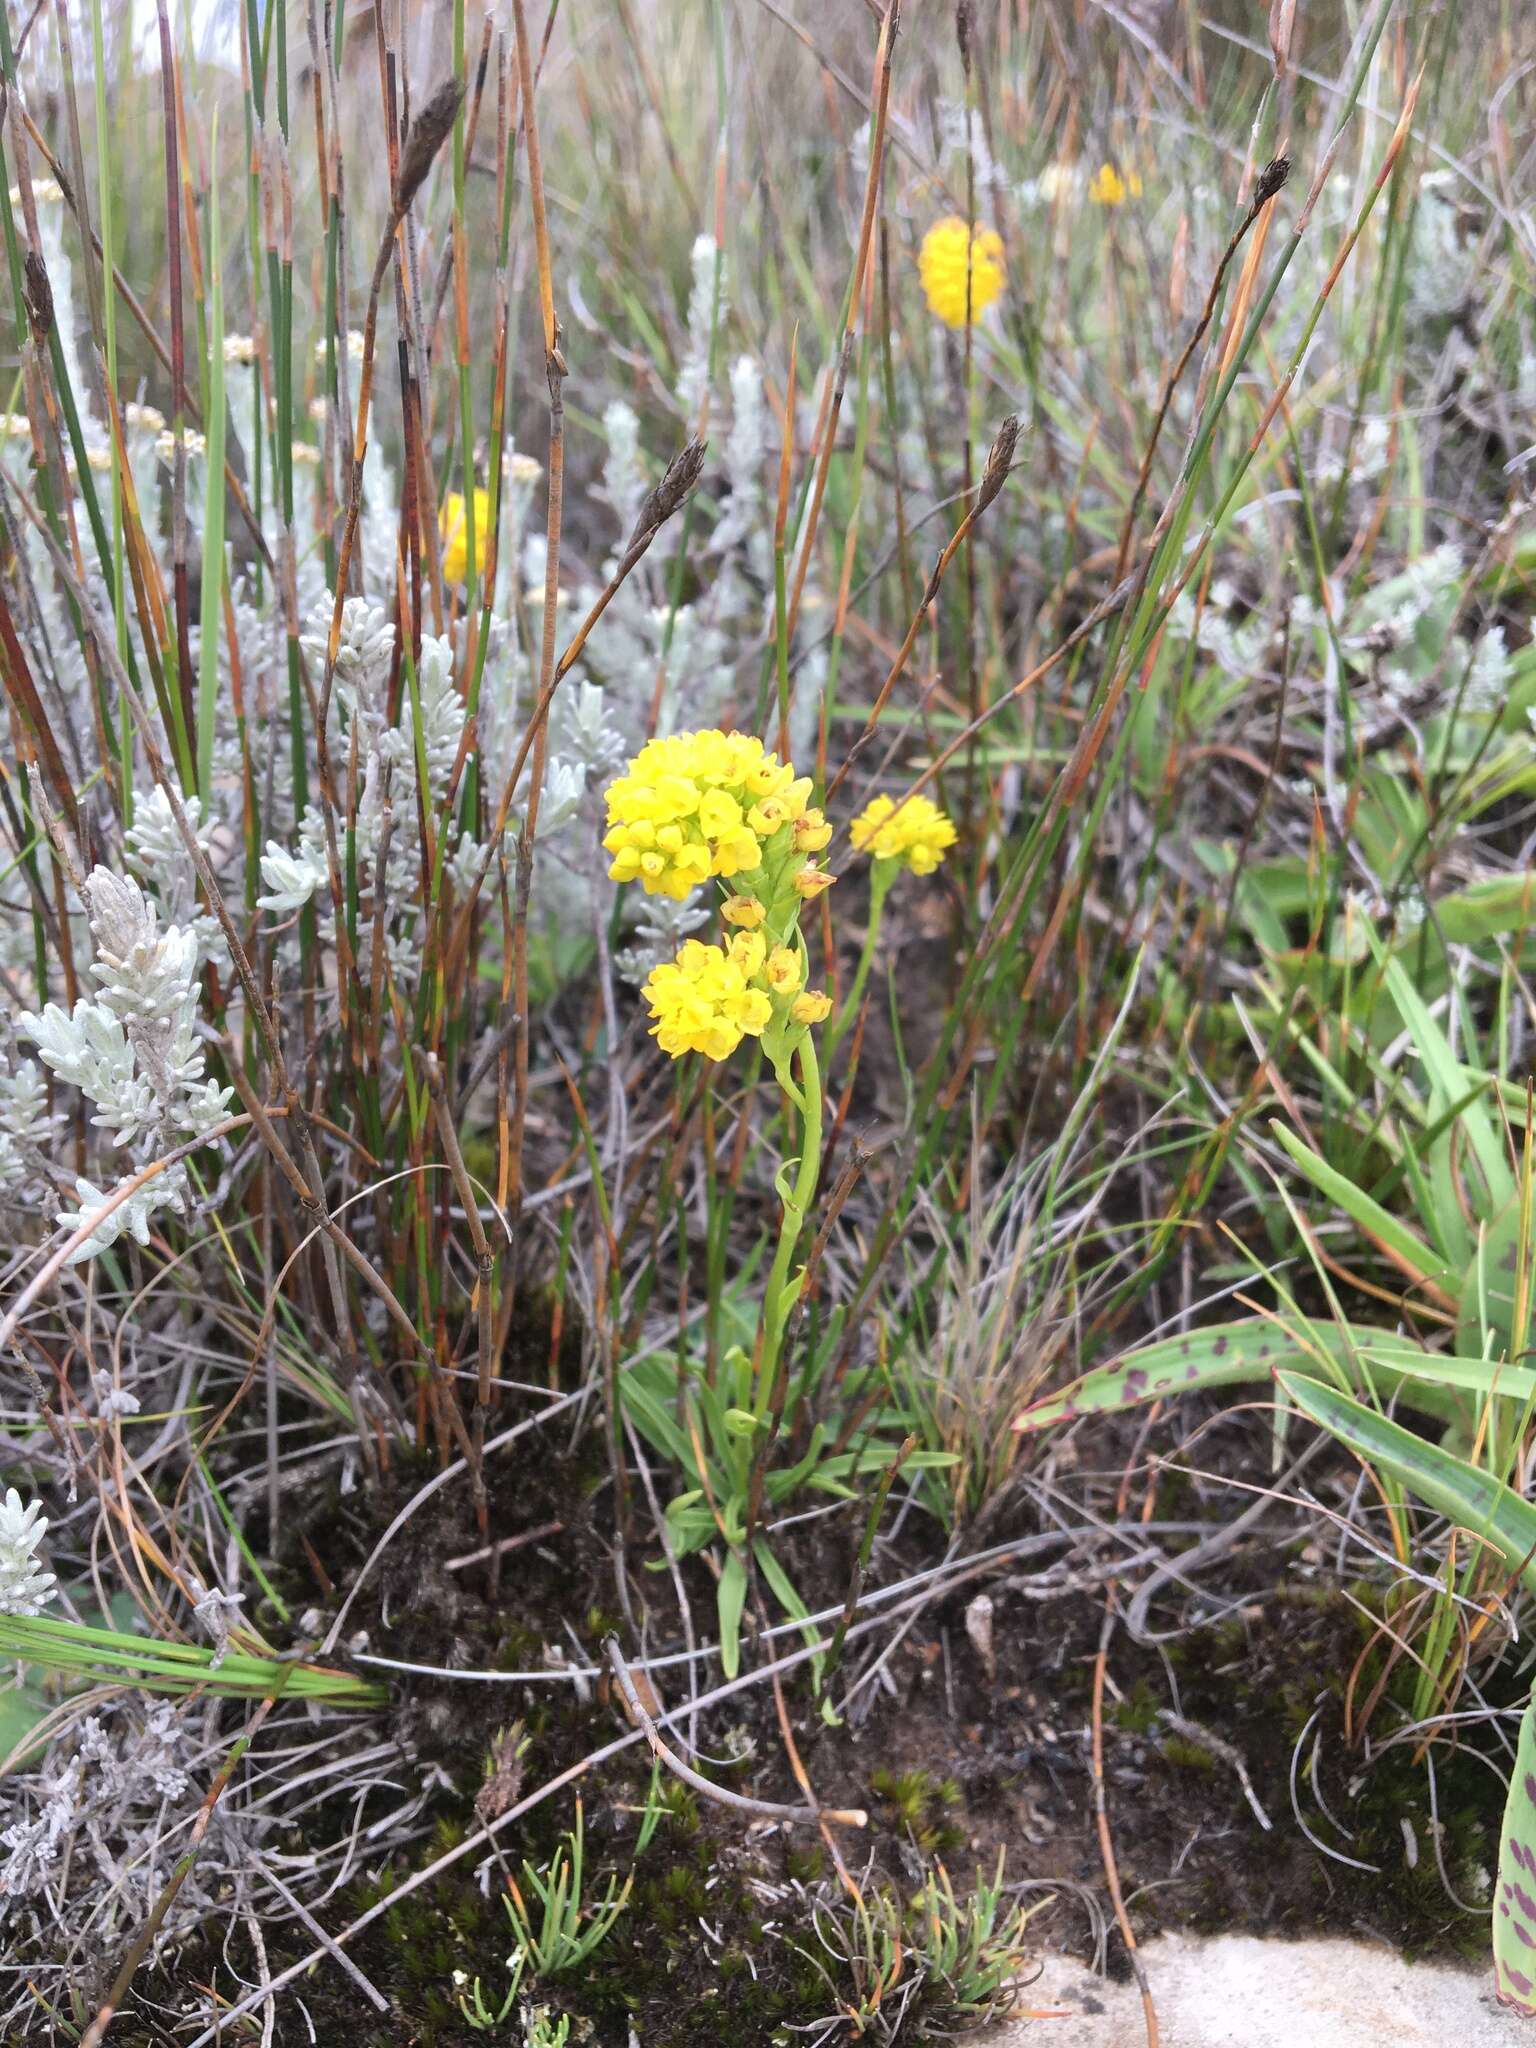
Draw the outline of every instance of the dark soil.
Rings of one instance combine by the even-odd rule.
[[[1163,1928],[1368,1934],[1416,1954],[1481,1953],[1487,1922],[1455,1906],[1438,1871],[1428,1775],[1406,1744],[1373,1761],[1344,1735],[1349,1686],[1356,1724],[1383,1669],[1367,1591],[1323,1588],[1298,1552],[1277,1546],[1233,1566],[1220,1591],[1245,1603],[1224,1621],[1152,1651],[1116,1631],[1109,1649],[1104,1734],[1107,1801],[1120,1878],[1139,1937]],[[927,1860],[942,1858],[958,1885],[1006,1851],[1008,1877],[1060,1888],[1033,1923],[1043,1944],[1090,1952],[1083,1888],[1106,1901],[1090,1778],[1091,1681],[1103,1623],[1102,1591],[1040,1603],[1008,1590],[1006,1566],[992,1584],[994,1671],[985,1670],[963,1622],[980,1582],[927,1610],[894,1654],[863,1726],[825,1727],[799,1672],[785,1693],[803,1766],[823,1803],[869,1806],[870,1830],[839,1837],[858,1874],[910,1894]],[[829,1856],[814,1831],[751,1823],[670,1783],[667,1814],[638,1864],[631,1902],[584,1976],[546,1989],[575,2019],[571,2042],[675,2048],[766,2042],[837,2009],[816,1964],[808,1890],[837,1903]],[[498,1475],[491,1522],[497,1535],[561,1526],[507,1556],[494,1605],[482,1568],[444,1569],[478,1542],[466,1488],[445,1488],[407,1525],[352,1611],[356,1626],[403,1661],[514,1670],[548,1666],[551,1645],[596,1666],[608,1631],[634,1641],[617,1600],[607,1471],[585,1451],[561,1460],[554,1443]],[[561,1793],[503,1831],[481,1890],[478,1850],[368,1928],[347,1950],[392,2007],[380,2017],[332,1961],[300,1987],[314,2034],[291,2002],[280,2003],[275,2042],[370,2048],[479,2041],[458,2014],[456,1970],[500,2004],[512,1935],[500,1899],[504,1873],[547,1859],[574,1818],[574,1793]],[[437,1765],[448,1781],[430,1840],[327,1903],[321,1918],[332,1933],[472,1830],[493,1744],[518,1715],[530,1747],[503,1805],[625,1731],[624,1708],[599,1685],[580,1701],[571,1686],[498,1687],[404,1678],[396,1684],[395,1732],[422,1770]],[[1475,1904],[1496,1856],[1500,1785],[1479,1759],[1441,1747],[1436,1756],[1440,1864],[1459,1895]],[[289,1567],[293,1593],[313,1601],[316,1557],[338,1593],[347,1586],[389,1517],[425,1475],[401,1469],[384,1499],[312,1500]],[[722,1783],[764,1799],[798,1800],[768,1685],[711,1714],[700,1734]],[[131,2001],[114,2037],[126,2043],[170,2042],[161,2015],[210,1984],[232,2001],[254,1969],[238,1927],[184,1951]],[[628,1867],[651,1770],[641,1744],[583,1779],[589,1896]],[[791,1563],[812,1604],[841,1598],[858,1525],[827,1520]],[[672,1585],[633,1560],[631,1604],[645,1603],[652,1647],[676,1647]],[[273,1973],[315,1945],[291,1924],[266,1929]],[[1241,1754],[1272,1827],[1261,1827],[1228,1760],[1199,1731]],[[1363,1870],[1321,1853],[1299,1826],[1290,1793],[1293,1751],[1316,1713],[1296,1767],[1296,1802],[1317,1837]],[[709,1574],[698,1559],[686,1568],[696,1613],[713,1615]],[[1378,1743],[1394,1724],[1391,1682],[1369,1725]],[[1108,1966],[1126,1967],[1112,1932]]]

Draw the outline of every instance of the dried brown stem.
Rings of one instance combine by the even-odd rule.
[[[654,1755],[682,1782],[708,1799],[735,1812],[787,1824],[820,1827],[823,1822],[857,1828],[866,1827],[868,1818],[866,1811],[785,1805],[751,1798],[715,1784],[687,1765],[662,1739],[654,1721],[640,1699],[615,1637],[609,1636],[606,1647],[610,1665],[632,1721],[641,1729]]]

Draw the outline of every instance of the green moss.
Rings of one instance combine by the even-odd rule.
[[[1131,1690],[1109,1708],[1106,1718],[1116,1727],[1128,1733],[1149,1737],[1154,1731],[1163,1702],[1146,1678],[1138,1678]]]
[[[923,1853],[932,1854],[961,1845],[964,1833],[948,1817],[961,1803],[960,1789],[952,1777],[940,1780],[920,1768],[898,1773],[879,1767],[871,1775],[871,1787],[883,1810],[882,1817],[909,1837]]]
[[[1161,1738],[1159,1746],[1164,1759],[1175,1767],[1209,1773],[1217,1767],[1218,1760],[1211,1751],[1196,1741],[1175,1733],[1168,1733]]]

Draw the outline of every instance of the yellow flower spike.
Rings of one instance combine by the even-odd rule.
[[[749,873],[761,864],[764,842],[786,823],[802,815],[811,786],[808,779],[796,780],[792,766],[765,750],[761,741],[746,734],[706,730],[649,741],[607,792],[607,829],[603,843],[612,858],[610,876],[617,881],[639,879],[648,892],[680,900],[709,878]],[[663,855],[660,869],[630,857],[635,851]]]
[[[1123,176],[1112,163],[1105,161],[1089,183],[1089,196],[1096,203],[1106,207],[1119,207],[1128,197],[1136,198],[1141,196],[1143,188],[1139,174],[1133,169]]]
[[[799,953],[792,947],[780,945],[773,948],[767,957],[763,967],[764,977],[773,991],[780,995],[793,994],[799,989],[803,978],[803,970]]]
[[[969,269],[969,312],[973,323],[997,300],[1006,282],[1002,239],[994,229],[978,227],[973,236],[963,219],[949,215],[935,223],[923,240],[919,258],[919,272],[930,310],[950,328],[964,328],[967,318],[967,273]]]
[[[955,827],[943,811],[924,795],[911,796],[899,804],[884,795],[875,797],[849,829],[854,849],[867,853],[875,860],[897,860],[919,876],[933,873],[957,838]]]
[[[448,493],[440,509],[439,527],[442,544],[442,569],[445,580],[452,584],[464,583],[468,564],[468,525],[464,496],[459,493]],[[472,495],[477,567],[483,569],[488,549],[490,514],[490,496],[486,490],[477,487]]]
[[[818,868],[812,864],[808,864],[796,872],[792,879],[792,886],[796,895],[805,900],[812,900],[834,884],[836,877],[826,870]]]
[[[748,930],[755,929],[763,923],[766,915],[763,905],[754,899],[741,895],[734,895],[725,901],[721,908],[721,915],[728,924]]]
[[[794,1023],[804,1026],[811,1026],[821,1023],[831,1014],[832,1002],[829,995],[819,990],[806,990],[796,997],[791,1006],[790,1015]]]

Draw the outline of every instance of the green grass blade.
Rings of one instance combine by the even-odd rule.
[[[1387,957],[1377,941],[1372,945],[1383,965],[1386,987],[1414,1041],[1432,1085],[1431,1113],[1463,1099],[1476,1079],[1455,1056],[1449,1041],[1421,998],[1401,961]],[[1464,1100],[1459,1119],[1486,1181],[1490,1213],[1515,1193],[1513,1175],[1503,1143],[1493,1121],[1479,1099]]]
[[[1428,1243],[1278,1122],[1273,1120],[1271,1129],[1287,1154],[1316,1189],[1350,1216],[1361,1230],[1414,1279],[1431,1284],[1452,1302],[1460,1297],[1460,1276]]]
[[[209,181],[208,364],[206,404],[207,482],[204,530],[201,539],[201,585],[197,736],[197,787],[207,817],[213,814],[213,749],[216,718],[224,561],[225,378],[224,373],[223,267],[217,174]],[[216,110],[212,126],[211,161],[217,162],[218,123]]]

